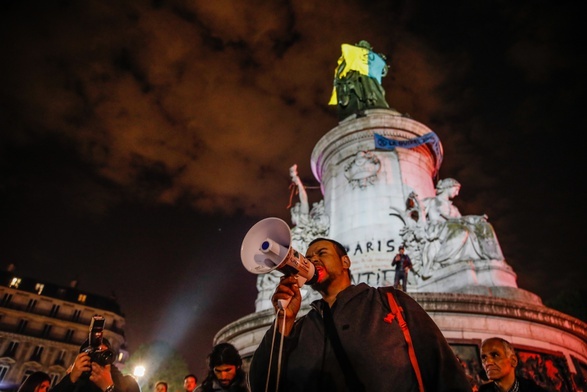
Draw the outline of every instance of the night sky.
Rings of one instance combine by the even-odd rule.
[[[272,215],[289,221],[289,167],[295,163],[313,202],[321,198],[309,164],[314,144],[338,123],[335,108],[327,105],[341,44],[369,40],[376,52],[386,54],[390,70],[382,83],[390,106],[431,128],[441,138],[445,155],[439,178],[453,177],[463,184],[455,203],[463,214],[489,215],[507,260],[518,275],[518,285],[548,300],[566,288],[584,285],[585,208],[582,194],[584,169],[585,55],[579,40],[585,22],[581,2],[528,0],[514,1],[260,1],[248,0],[180,1],[45,1],[9,0],[0,4],[0,223],[0,269],[14,263],[19,274],[65,285],[76,278],[79,288],[118,299],[127,319],[126,333],[130,350],[157,338],[178,347],[193,371],[202,377],[214,334],[222,327],[254,311],[256,277],[244,270],[239,255],[242,238],[256,221]]]

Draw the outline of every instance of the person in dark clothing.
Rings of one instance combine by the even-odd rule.
[[[235,392],[249,392],[246,381],[246,375],[242,368],[242,359],[237,349],[231,343],[220,343],[215,345],[212,351],[207,358],[209,371],[206,377],[200,386],[199,385],[195,392],[220,392],[224,391]]]
[[[493,337],[483,340],[481,347],[481,361],[484,369],[490,382],[484,384],[479,387],[479,392],[549,392],[544,388],[539,386],[531,380],[516,376],[515,370],[518,363],[518,359],[513,347],[507,340],[497,337]]]
[[[168,392],[168,383],[164,381],[159,381],[155,383],[155,392]]]
[[[51,383],[51,377],[46,373],[41,371],[37,371],[30,374],[26,379],[20,386],[17,392],[47,392],[50,387]]]
[[[80,352],[76,357],[74,362],[69,368],[67,374],[49,392],[141,392],[140,388],[136,380],[130,375],[123,375],[114,364],[107,364],[103,366],[91,360],[90,355],[85,350],[90,344],[88,339],[81,345]],[[103,351],[112,349],[109,341],[104,337],[98,350]]]
[[[319,279],[310,287],[320,293],[323,298],[312,302],[310,311],[297,319],[302,300],[299,284],[295,276],[283,276],[272,297],[272,303],[277,314],[274,324],[266,333],[252,358],[249,371],[249,384],[252,392],[270,391],[297,392],[330,391],[345,392],[374,391],[414,392],[419,390],[419,380],[404,333],[399,323],[398,310],[392,314],[387,294],[391,293],[400,307],[411,337],[423,388],[427,392],[470,392],[471,388],[462,367],[438,327],[421,306],[408,295],[391,287],[374,288],[365,284],[352,285],[350,271],[351,260],[342,245],[332,239],[318,238],[310,243],[305,256],[315,267]]]
[[[399,253],[395,256],[392,262],[392,267],[396,266],[395,267],[394,287],[399,288],[400,279],[402,283],[402,288],[405,293],[407,290],[407,285],[408,273],[412,268],[412,264],[411,260],[408,255],[405,254],[405,247],[401,244],[399,248]]]
[[[197,379],[196,375],[192,374],[189,374],[184,377],[184,388],[185,392],[194,392],[197,386]]]

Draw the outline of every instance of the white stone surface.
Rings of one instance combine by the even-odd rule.
[[[318,233],[307,212],[309,208],[306,195],[294,164],[290,170],[292,181],[299,190],[300,202],[293,207],[292,218],[294,222],[292,246],[300,252],[305,252],[309,237],[324,236],[335,239],[348,247],[351,261],[351,272],[355,283],[363,282],[375,286],[385,286],[393,284],[394,271],[390,263],[400,244],[405,242],[401,232],[413,222],[407,216],[407,203],[410,195],[416,195],[417,203],[433,199],[437,194],[432,178],[436,175],[437,162],[442,162],[442,155],[426,144],[413,148],[397,148],[393,150],[376,150],[374,137],[376,133],[395,140],[410,140],[431,133],[429,128],[392,110],[375,109],[367,111],[365,117],[345,120],[320,139],[313,151],[311,160],[313,173],[320,182],[324,198],[321,222],[329,222],[329,228]],[[414,292],[467,292],[471,286],[496,286],[517,287],[515,273],[505,261],[497,243],[499,260],[486,260],[481,258],[468,258],[476,255],[471,244],[455,253],[467,259],[446,261],[446,255],[442,265],[430,263],[434,270],[424,277],[419,275],[423,269],[417,269],[420,251],[406,242],[407,251],[416,267],[410,275],[408,290]],[[256,303],[256,311],[272,308],[270,298],[279,275],[276,271],[270,276],[259,276],[258,281],[259,294]],[[309,293],[305,304],[318,297]],[[469,216],[465,223],[482,217]],[[478,227],[462,225],[473,232]],[[450,246],[463,246],[453,242]],[[422,216],[426,213],[422,210],[418,213]],[[299,211],[307,211],[302,216]],[[468,241],[478,241],[477,237]]]
[[[391,260],[403,238],[401,232],[408,225],[406,204],[412,193],[416,193],[418,202],[437,195],[433,181],[436,169],[442,160],[442,146],[438,153],[426,145],[410,149],[398,148],[392,151],[376,150],[374,144],[374,133],[398,140],[409,140],[431,132],[429,128],[393,110],[376,109],[365,111],[366,116],[358,118],[350,117],[322,137],[314,148],[311,159],[313,173],[320,183],[324,199],[324,211],[330,223],[328,236],[348,247],[354,283],[364,282],[374,286],[388,286],[394,281]],[[474,254],[468,247],[457,259],[448,260],[431,270],[433,274],[427,280],[410,272],[408,291],[424,308],[436,322],[449,342],[479,344],[481,340],[493,336],[502,336],[517,345],[564,354],[571,371],[576,372],[571,356],[587,363],[587,323],[545,307],[539,296],[517,287],[516,274],[498,249],[498,258],[489,258],[480,251],[475,258],[462,256]],[[279,273],[271,273],[258,279],[259,295],[256,302],[256,312],[225,327],[215,336],[215,342],[230,341],[241,351],[245,360],[251,355],[274,318],[270,299]],[[308,303],[319,296],[304,286],[305,294],[301,315],[308,311]],[[304,243],[292,243],[298,251],[305,252]],[[454,219],[479,219],[474,216]]]

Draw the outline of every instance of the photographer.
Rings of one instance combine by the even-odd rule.
[[[84,342],[80,348],[80,352],[64,377],[50,392],[141,392],[140,387],[134,378],[129,375],[124,376],[114,364],[104,363],[109,361],[100,361],[100,356],[104,357],[103,353],[108,353],[107,357],[109,358],[114,356],[111,350],[111,345],[107,339],[103,338],[101,343],[97,350],[93,352],[88,350],[90,343],[89,339]],[[98,361],[91,359],[96,357]]]

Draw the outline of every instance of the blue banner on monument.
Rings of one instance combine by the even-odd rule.
[[[436,164],[436,171],[439,170],[442,159],[442,155],[439,138],[434,132],[430,132],[419,137],[407,140],[397,140],[388,138],[376,133],[374,134],[375,146],[378,149],[389,150],[393,150],[397,147],[410,149],[425,144],[429,144],[436,156],[437,161]]]

